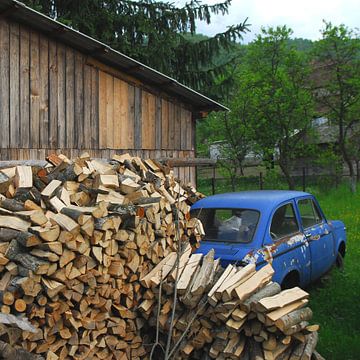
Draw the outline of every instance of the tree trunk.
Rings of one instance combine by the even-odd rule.
[[[288,185],[290,191],[295,189],[295,184],[294,180],[291,175],[290,170],[282,161],[279,161],[279,164],[282,171],[284,175]]]

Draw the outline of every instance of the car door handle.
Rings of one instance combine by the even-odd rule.
[[[319,234],[313,235],[310,233],[306,233],[305,236],[309,241],[315,241],[320,239],[321,235]]]

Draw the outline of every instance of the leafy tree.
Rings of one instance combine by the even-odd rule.
[[[173,3],[159,2],[152,0],[133,1],[129,0],[90,0],[74,1],[52,0],[23,0],[26,4],[42,12],[47,15],[105,43],[129,56],[134,58],[196,89],[209,90],[215,79],[226,71],[225,63],[214,64],[214,59],[221,51],[228,50],[234,47],[236,42],[247,29],[246,21],[228,28],[225,32],[217,34],[213,37],[191,40],[192,36],[196,34],[196,21],[204,21],[209,24],[213,14],[227,14],[231,0],[226,0],[221,3],[213,5],[205,5],[196,0],[192,0],[181,7],[176,7]]]
[[[324,68],[320,84],[317,84],[318,87],[316,100],[322,104],[328,117],[338,126],[338,141],[339,149],[344,161],[348,167],[351,180],[351,188],[355,192],[356,182],[356,174],[354,166],[354,161],[356,158],[356,150],[354,147],[354,142],[349,139],[358,130],[360,106],[360,39],[358,35],[343,25],[335,26],[330,23],[325,22],[325,27],[322,31],[322,39],[317,43],[314,51],[315,56],[316,66]]]
[[[285,26],[275,28],[263,29],[254,42],[248,46],[245,62],[240,67],[238,74],[239,90],[234,98],[232,107],[234,123],[231,128],[236,129],[236,120],[240,127],[246,129],[247,138],[250,137],[265,160],[272,161],[274,154],[278,153],[278,163],[287,181],[289,188],[293,189],[295,185],[291,173],[296,161],[300,156],[305,154],[308,148],[304,141],[304,136],[310,130],[313,111],[313,105],[310,91],[307,86],[309,72],[306,60],[302,54],[289,45],[289,38],[292,31]]]

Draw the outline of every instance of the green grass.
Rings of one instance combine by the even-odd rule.
[[[320,336],[317,350],[328,360],[360,360],[360,184],[357,194],[351,194],[348,186],[343,185],[339,187],[324,191],[324,187],[315,186],[306,190],[316,196],[328,220],[341,220],[345,223],[347,230],[347,252],[345,258],[345,267],[343,271],[334,268],[326,279],[311,286],[308,290],[310,294],[310,306],[314,313],[313,322],[320,325]],[[199,190],[208,195],[212,193],[208,183],[200,182]],[[228,184],[217,188],[217,193],[231,191]],[[243,186],[242,191],[247,189],[251,186]]]
[[[310,289],[310,305],[314,314],[313,321],[321,325],[318,351],[327,359],[356,360],[360,358],[360,235],[360,192],[352,195],[345,185],[337,189],[324,194],[318,193],[317,197],[328,219],[341,219],[345,223],[347,230],[347,253],[345,259],[345,267],[342,272],[337,269],[333,270],[328,278],[320,284],[313,285]]]

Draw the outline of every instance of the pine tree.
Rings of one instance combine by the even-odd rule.
[[[26,4],[47,15],[107,44],[113,48],[148,65],[162,72],[195,89],[208,92],[217,77],[225,76],[227,65],[232,59],[220,64],[215,61],[220,52],[236,47],[236,42],[247,29],[246,20],[242,23],[230,27],[224,32],[197,42],[191,39],[196,33],[196,20],[204,21],[209,25],[212,15],[227,15],[231,0],[209,6],[193,0],[181,7],[177,7],[173,4],[151,0],[132,1],[126,0],[85,0],[77,1],[55,0],[23,0]]]

